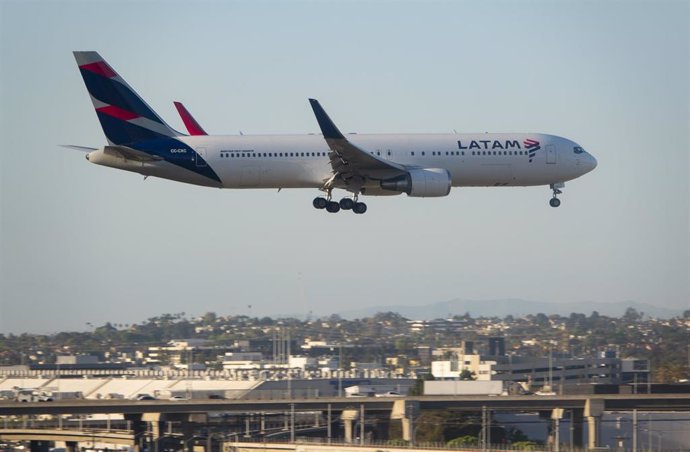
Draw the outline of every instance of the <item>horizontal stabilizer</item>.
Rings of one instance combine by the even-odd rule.
[[[158,156],[154,155],[125,146],[106,146],[103,148],[105,154],[111,154],[129,160],[133,160],[142,162],[159,161],[164,159]]]
[[[59,145],[62,147],[80,151],[85,152],[90,152],[98,149],[98,148],[82,146],[74,145]]]

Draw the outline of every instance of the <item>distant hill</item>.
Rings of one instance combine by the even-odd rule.
[[[347,319],[370,317],[379,312],[395,312],[407,318],[421,320],[441,318],[468,313],[473,317],[490,316],[504,317],[508,315],[519,316],[542,313],[547,315],[554,314],[566,316],[574,312],[588,315],[595,311],[602,315],[620,317],[630,307],[649,316],[657,318],[669,318],[682,315],[682,310],[659,307],[647,304],[632,302],[614,302],[610,303],[594,302],[560,303],[531,301],[519,299],[479,300],[469,300],[455,299],[449,301],[432,303],[427,305],[409,306],[398,305],[380,306],[375,306],[359,309],[338,312],[337,314]]]

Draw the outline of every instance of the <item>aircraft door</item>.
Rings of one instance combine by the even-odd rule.
[[[551,144],[547,144],[545,147],[546,153],[546,163],[549,164],[555,164],[556,162],[556,152],[555,145]]]
[[[206,167],[207,165],[206,160],[205,162],[206,156],[206,148],[197,148],[195,158],[197,167]]]

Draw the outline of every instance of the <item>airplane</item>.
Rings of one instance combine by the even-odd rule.
[[[312,203],[313,207],[333,213],[346,209],[360,215],[367,211],[367,205],[359,200],[360,196],[381,196],[406,194],[410,197],[445,197],[453,187],[499,187],[548,185],[552,191],[550,206],[558,208],[564,183],[592,171],[597,165],[597,160],[574,141],[554,135],[538,133],[414,134],[343,134],[316,99],[308,99],[322,134],[290,135],[249,135],[209,136],[183,107],[177,107],[192,135],[180,133],[168,125],[96,51],[75,51],[74,56],[109,145],[99,148],[67,146],[87,152],[86,159],[91,163],[151,176],[202,186],[231,189],[263,189],[312,188],[324,192],[326,196],[317,196]],[[337,201],[333,199],[333,189],[344,190],[352,194]]]

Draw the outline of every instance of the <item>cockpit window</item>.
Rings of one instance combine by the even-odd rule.
[[[574,147],[574,153],[576,154],[580,154],[584,152],[583,148],[578,146]]]

